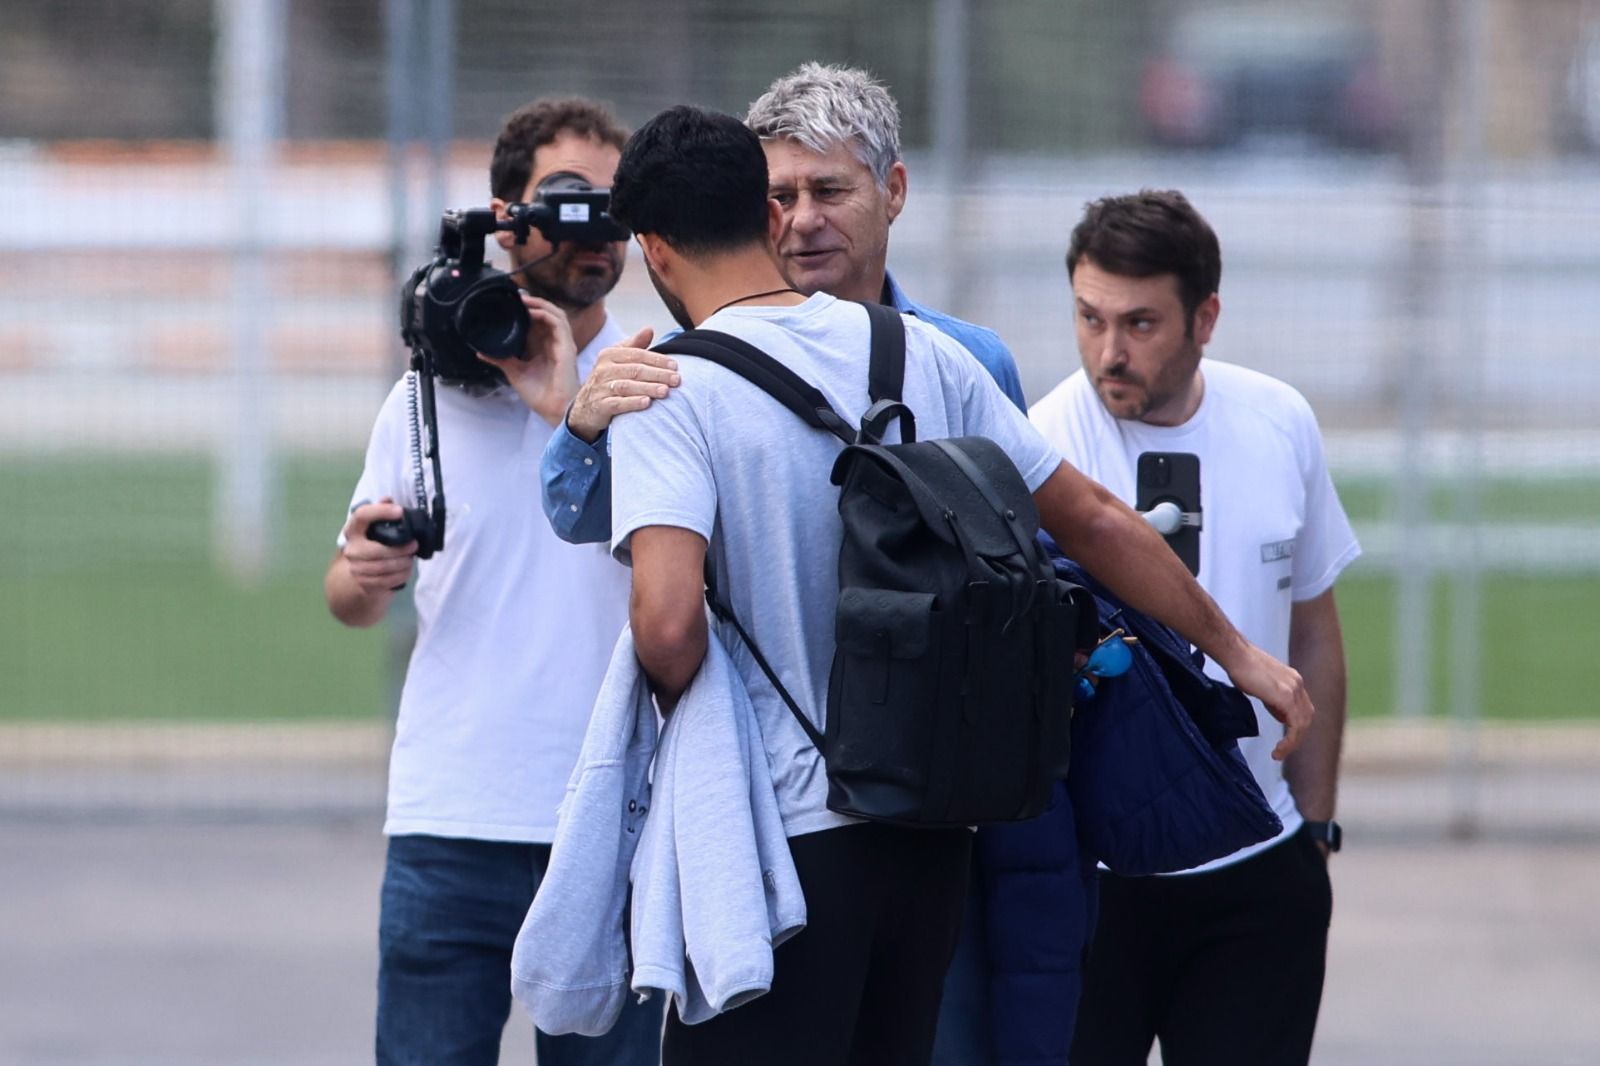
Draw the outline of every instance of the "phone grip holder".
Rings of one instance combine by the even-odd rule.
[[[1146,522],[1163,536],[1171,536],[1185,526],[1201,527],[1201,517],[1198,512],[1183,512],[1178,504],[1170,500],[1163,500],[1147,511],[1139,512]]]

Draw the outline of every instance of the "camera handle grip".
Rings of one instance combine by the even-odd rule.
[[[367,539],[392,547],[402,547],[416,539],[408,515],[399,519],[381,520],[370,523],[366,533]],[[405,582],[392,587],[390,591],[397,592],[405,588]]]
[[[392,547],[402,547],[416,539],[406,518],[374,521],[368,527],[366,533],[367,539]]]

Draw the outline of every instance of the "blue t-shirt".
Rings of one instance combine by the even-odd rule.
[[[544,512],[559,537],[571,543],[595,543],[609,540],[612,526],[611,471],[607,433],[591,445],[572,435],[564,420],[556,429],[539,461]],[[1018,369],[1012,354],[994,331],[916,304],[907,297],[890,275],[886,275],[882,302],[928,324],[958,342],[972,354],[1019,410],[1026,410]],[[860,375],[865,382],[866,368],[863,357]]]

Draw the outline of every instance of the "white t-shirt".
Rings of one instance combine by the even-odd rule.
[[[627,613],[628,575],[600,545],[567,545],[556,536],[541,511],[538,462],[553,429],[507,388],[479,397],[439,382],[436,392],[440,450],[447,505],[445,550],[416,565],[417,634],[401,698],[390,765],[385,833],[544,843],[553,842],[557,809],[577,757],[599,685]],[[391,497],[415,507],[409,437],[408,388],[403,378],[389,394],[377,418],[353,501]],[[624,338],[610,319],[579,356],[579,373],[586,376],[601,349]]]
[[[790,694],[820,731],[824,725],[838,587],[837,560],[843,531],[837,512],[838,490],[828,478],[842,444],[834,436],[812,428],[753,384],[708,360],[678,357],[683,384],[666,399],[616,421],[612,427],[614,551],[627,562],[630,535],[641,527],[661,525],[692,530],[707,538],[723,592]],[[914,412],[919,439],[972,435],[989,436],[1009,454],[1033,491],[1059,466],[1059,459],[966,348],[929,326],[903,315],[908,338],[903,399]],[[716,313],[702,327],[736,335],[777,359],[820,390],[839,413],[854,424],[868,406],[869,324],[863,307],[819,293],[795,307],[734,307]],[[787,834],[793,836],[851,823],[826,809],[826,777],[819,755],[730,626],[719,632],[752,696]]]
[[[1030,409],[1029,419],[1067,460],[1132,506],[1136,499],[1136,465],[1139,454],[1152,451],[1193,453],[1200,458],[1202,525],[1198,579],[1238,629],[1254,643],[1285,662],[1288,657],[1291,603],[1313,599],[1331,588],[1341,571],[1361,553],[1329,476],[1316,419],[1307,401],[1291,386],[1256,371],[1207,358],[1201,363],[1205,389],[1196,414],[1179,427],[1161,427],[1111,416],[1082,370],[1076,371]],[[1282,773],[1282,765],[1270,755],[1284,728],[1254,699],[1260,736],[1240,741],[1240,747],[1264,793],[1285,827],[1282,835],[1195,869],[1207,870],[1241,861],[1295,832],[1302,822]],[[1227,674],[1208,660],[1207,672],[1224,681]]]

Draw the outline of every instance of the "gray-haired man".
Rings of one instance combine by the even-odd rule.
[[[1018,407],[1026,408],[1014,358],[995,332],[911,302],[886,269],[889,231],[907,201],[908,173],[900,155],[900,117],[894,98],[869,72],[809,62],[777,80],[751,106],[745,122],[761,138],[769,170],[769,195],[781,205],[784,220],[777,246],[786,280],[805,295],[822,292],[844,299],[880,302],[923,320],[968,348]],[[643,349],[620,347],[604,351],[545,450],[541,464],[545,512],[560,537],[575,543],[607,541],[611,534],[610,471],[605,432],[615,415],[645,408],[674,384],[674,360]]]

